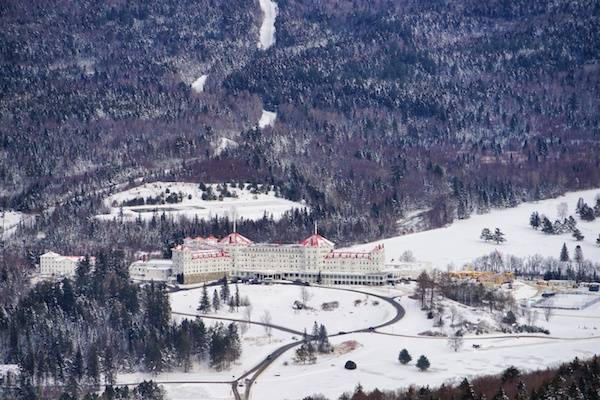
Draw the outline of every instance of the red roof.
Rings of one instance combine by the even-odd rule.
[[[253,243],[251,240],[236,232],[235,232],[226,236],[217,243],[222,244],[230,244],[245,245],[249,245]]]
[[[308,247],[334,247],[334,243],[326,239],[320,235],[318,234],[314,234],[312,235],[301,242],[302,245]]]

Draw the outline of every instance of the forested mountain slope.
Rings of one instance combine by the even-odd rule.
[[[24,2],[12,0],[0,4],[0,187],[8,207],[25,210],[44,208],[66,193],[90,193],[95,189],[136,176],[209,181],[228,179],[265,181],[279,185],[290,199],[305,198],[324,222],[323,228],[351,224],[353,233],[373,238],[395,232],[393,221],[410,208],[430,207],[429,224],[439,225],[494,206],[510,206],[527,199],[547,197],[565,190],[597,186],[600,181],[600,5],[595,1],[374,1],[278,1],[275,44],[265,51],[257,45],[262,14],[257,1],[196,1]],[[256,129],[262,108],[278,112],[274,127]],[[221,136],[237,141],[241,146],[217,154],[212,149]],[[190,83],[205,73],[209,76],[202,94],[190,89]]]

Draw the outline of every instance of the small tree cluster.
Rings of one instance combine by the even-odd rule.
[[[486,242],[490,241],[494,241],[497,245],[506,241],[505,235],[499,228],[495,228],[494,233],[491,232],[489,228],[484,228],[481,233],[480,238]]]

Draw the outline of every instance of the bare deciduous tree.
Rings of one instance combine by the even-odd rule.
[[[453,351],[457,352],[461,349],[464,344],[464,339],[462,336],[454,334],[448,338],[448,345]]]
[[[300,290],[300,294],[301,300],[304,305],[306,305],[311,298],[312,298],[312,296],[306,287],[302,286]]]
[[[271,314],[269,310],[265,310],[262,316],[261,317],[261,321],[264,325],[263,326],[265,330],[265,334],[270,337],[272,332],[272,325],[271,327],[272,319]]]
[[[561,202],[557,207],[557,214],[559,218],[564,220],[567,217],[568,213],[568,207],[567,203],[563,202]]]

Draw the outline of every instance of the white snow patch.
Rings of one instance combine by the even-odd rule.
[[[523,203],[516,207],[504,209],[494,209],[487,214],[473,215],[467,219],[457,221],[446,227],[391,238],[371,243],[354,246],[353,249],[369,249],[378,244],[385,244],[387,264],[397,260],[404,251],[411,250],[416,259],[432,263],[435,268],[445,270],[449,264],[460,267],[476,258],[490,253],[496,250],[504,254],[511,254],[522,258],[536,254],[558,258],[562,244],[566,243],[572,255],[576,245],[581,245],[585,259],[596,261],[600,259],[600,248],[595,242],[600,232],[600,217],[592,222],[581,221],[575,212],[577,201],[581,196],[592,208],[595,203],[595,197],[600,193],[600,189],[583,191],[571,192],[557,198],[534,202]],[[586,238],[579,243],[568,233],[557,235],[547,235],[530,227],[529,220],[531,213],[535,211],[546,215],[553,223],[557,216],[557,206],[564,201],[568,206],[568,214],[573,215],[577,222],[577,227]],[[493,231],[496,226],[506,234],[507,243],[499,245],[479,239],[481,230],[486,227]]]
[[[101,220],[113,220],[121,217],[126,220],[135,220],[138,216],[145,220],[149,220],[155,215],[158,219],[163,213],[174,218],[185,217],[189,218],[210,219],[214,217],[231,217],[233,211],[240,218],[254,220],[259,220],[266,215],[278,220],[286,211],[294,209],[307,209],[306,205],[301,202],[294,202],[280,197],[276,197],[274,192],[264,193],[252,193],[247,184],[244,190],[227,184],[228,191],[238,197],[226,197],[221,200],[202,200],[203,191],[199,187],[199,183],[181,182],[152,182],[116,193],[106,198],[103,203],[110,208],[110,213],[96,216]],[[171,193],[182,193],[182,201],[178,203],[149,205],[121,206],[124,201],[139,198],[155,198],[161,195],[168,196],[167,190]],[[214,194],[218,196],[217,184],[206,184],[207,187],[211,187]]]
[[[33,215],[23,213],[19,211],[13,211],[9,210],[0,213],[0,234],[4,238],[11,236],[16,230],[19,224],[25,223],[33,217]]]
[[[278,13],[278,7],[276,2],[271,0],[259,0],[261,10],[263,14],[263,20],[260,29],[260,34],[258,46],[259,49],[266,50],[270,47],[275,43],[275,19]]]
[[[207,79],[208,78],[208,74],[203,74],[205,75],[202,75],[191,84],[192,89],[198,93],[202,93],[204,91],[204,87]]]
[[[276,112],[272,112],[264,110],[262,110],[262,113],[258,123],[259,128],[263,129],[267,126],[273,126],[277,116]]]
[[[237,148],[239,145],[236,141],[223,137],[219,139],[217,143],[214,147],[214,155],[216,156],[221,154],[225,149],[230,148]]]

